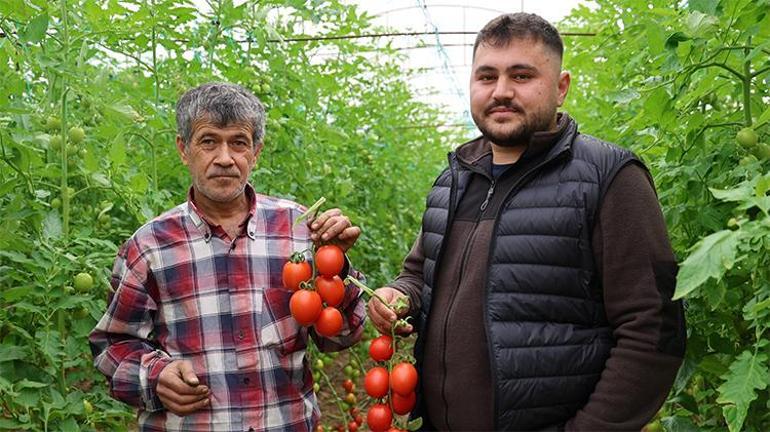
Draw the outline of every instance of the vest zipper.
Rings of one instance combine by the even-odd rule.
[[[496,183],[496,178],[492,179],[492,180],[485,199],[480,208],[480,209],[483,213],[487,207],[494,192],[495,187]]]
[[[499,429],[499,410],[500,396],[498,383],[499,383],[496,358],[495,358],[492,344],[488,306],[488,302],[490,291],[489,277],[485,284],[485,298],[482,303],[485,335],[487,339],[488,349],[492,378],[494,388],[493,407],[493,422],[495,431]],[[545,166],[562,157],[562,152],[551,158],[541,162],[523,174],[503,198],[495,216],[491,239],[489,245],[487,272],[491,269],[493,252],[497,242],[497,236],[496,235],[500,220],[501,214],[507,200],[520,191],[522,184],[527,182],[532,174],[540,170]]]

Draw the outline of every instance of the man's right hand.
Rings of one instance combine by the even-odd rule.
[[[209,404],[209,389],[205,386],[200,384],[190,362],[186,360],[178,360],[170,363],[160,372],[156,389],[156,393],[167,410],[179,416],[185,416],[205,407]]]
[[[383,287],[373,291],[378,295],[371,297],[368,303],[368,314],[372,322],[380,333],[390,335],[393,323],[398,319],[402,318],[408,314],[409,308],[405,308],[397,314],[390,308],[382,303],[377,297],[378,296],[389,305],[393,305],[397,302],[399,298],[405,298],[408,305],[408,297],[402,292],[390,287]],[[399,334],[406,335],[413,331],[413,326],[408,324],[397,328],[394,331]]]

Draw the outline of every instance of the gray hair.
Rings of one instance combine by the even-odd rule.
[[[256,147],[262,143],[265,125],[265,109],[260,100],[250,91],[238,85],[226,83],[208,83],[189,90],[180,97],[176,107],[177,132],[187,147],[192,137],[192,128],[195,121],[206,119],[221,127],[237,123],[247,124],[253,131],[252,139]]]

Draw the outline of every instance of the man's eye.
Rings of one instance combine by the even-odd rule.
[[[531,76],[527,74],[515,74],[514,76],[513,74],[513,79],[519,81],[523,81],[527,80],[531,78]]]
[[[481,81],[490,81],[495,79],[495,77],[491,75],[483,75],[478,78]]]

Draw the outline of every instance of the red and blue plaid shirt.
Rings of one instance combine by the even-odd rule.
[[[350,346],[361,338],[365,314],[364,304],[356,287],[348,285],[341,309],[345,322],[342,332],[334,338],[322,338],[311,328],[300,327],[291,316],[288,305],[291,292],[282,287],[281,269],[291,253],[310,247],[309,232],[305,224],[292,225],[304,209],[293,202],[257,194],[247,185],[251,208],[240,235],[232,241],[222,228],[208,223],[191,199],[143,226],[122,246],[116,258],[108,308],[89,337],[96,366],[108,379],[113,397],[138,408],[138,422],[141,431],[180,430],[210,431],[311,430],[317,423],[319,412],[305,350],[309,334],[322,351],[336,351]],[[183,418],[166,411],[154,391],[160,371],[173,360],[190,360],[201,383],[210,388],[210,405]]]

